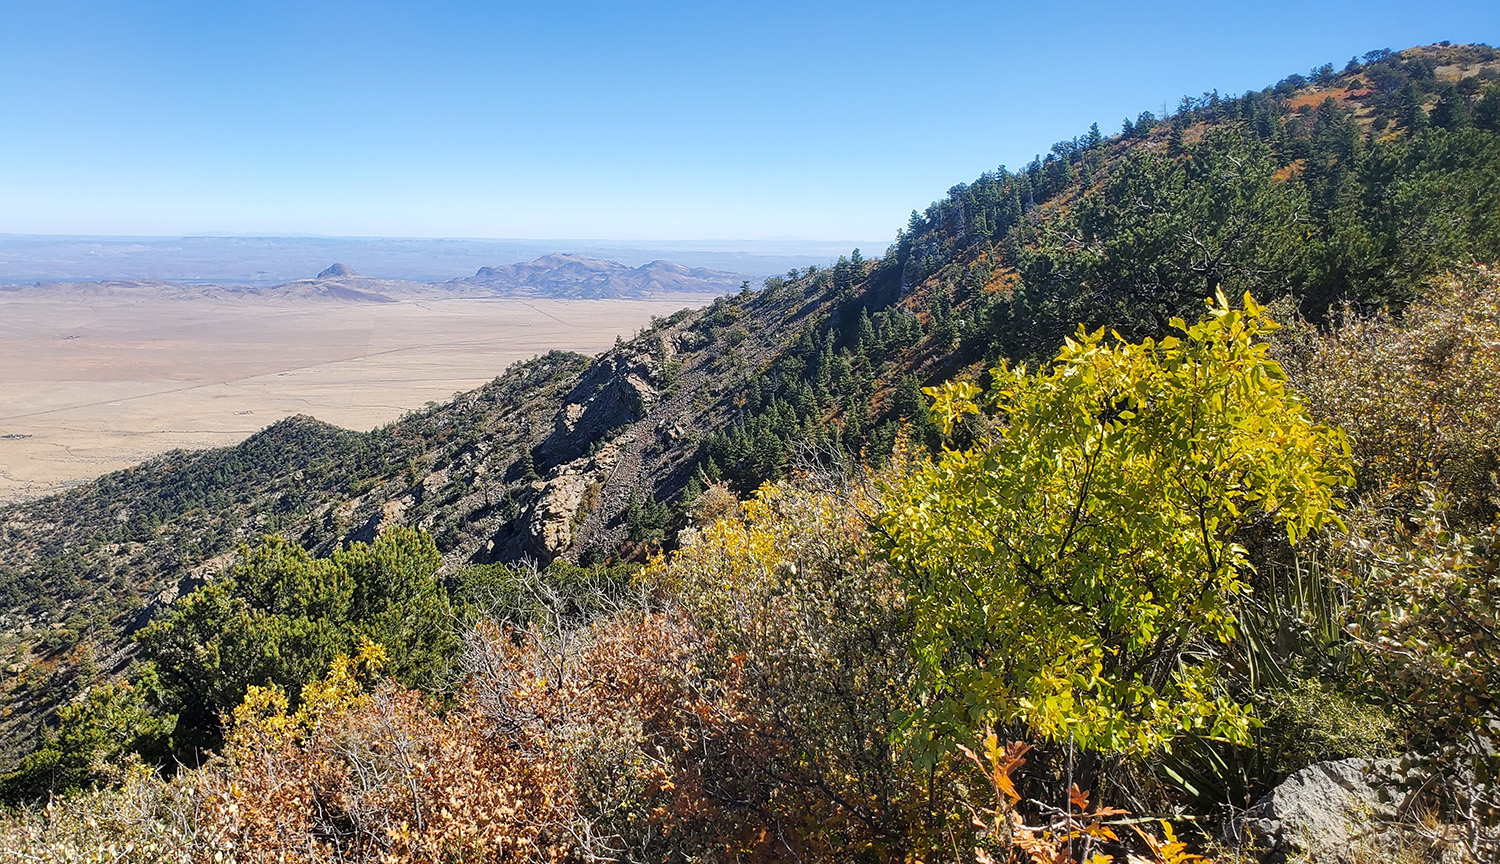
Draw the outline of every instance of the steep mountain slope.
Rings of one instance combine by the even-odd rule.
[[[912,217],[883,266],[884,275],[908,290],[932,283],[980,307],[991,355],[1043,357],[1078,323],[1114,326],[1127,336],[1160,330],[1170,317],[1219,286],[1268,298],[1291,297],[1305,314],[1318,318],[1330,305],[1400,303],[1411,297],[1428,274],[1452,261],[1500,257],[1500,223],[1497,218],[1495,131],[1500,127],[1500,57],[1488,46],[1441,46],[1372,53],[1337,73],[1327,65],[1237,98],[1185,97],[1175,114],[1162,120],[1144,112],[1113,139],[1091,133],[1060,143],[1016,173],[1001,169],[949,190],[948,196]]]
[[[1500,258],[1500,58],[1486,46],[1433,46],[1318,70],[1243,97],[1187,99],[1172,118],[1139,117],[1109,139],[1094,129],[1017,172],[991,171],[914,216],[884,258],[866,261],[856,252],[828,269],[801,271],[666,319],[596,359],[554,354],[513,368],[489,386],[365,436],[299,418],[280,423],[234,449],[170,455],[57,497],[0,510],[0,572],[10,741],[90,675],[116,668],[128,659],[123,640],[159,606],[222,564],[236,545],[276,530],[321,553],[395,523],[433,532],[449,574],[466,564],[531,558],[588,561],[636,553],[644,541],[672,536],[699,489],[720,480],[742,493],[787,471],[791,456],[884,458],[905,419],[915,439],[933,441],[918,387],[999,359],[1044,359],[1079,321],[1136,336],[1161,332],[1218,288],[1294,305],[1315,318],[1337,303],[1400,305],[1430,274],[1458,262]],[[572,289],[590,291],[591,269],[563,261]],[[527,282],[522,271],[474,278]]]

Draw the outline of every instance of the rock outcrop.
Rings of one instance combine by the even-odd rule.
[[[530,488],[534,497],[526,515],[526,545],[529,556],[544,563],[552,561],[571,548],[575,538],[575,530],[596,504],[600,488],[607,480],[619,457],[618,449],[613,444],[605,444],[592,455],[582,457],[555,469],[547,479],[533,482]]]
[[[1316,864],[1351,864],[1359,854],[1377,853],[1396,839],[1383,834],[1381,822],[1392,818],[1401,796],[1399,771],[1397,761],[1356,758],[1316,763],[1295,773],[1249,809],[1241,821],[1241,841],[1248,841],[1264,862],[1304,861]]]
[[[555,417],[553,430],[534,452],[535,465],[541,470],[576,460],[599,442],[610,438],[624,427],[641,420],[656,402],[658,394],[655,384],[655,360],[649,354],[629,353],[617,349],[601,357],[585,374],[569,394],[563,407]]]

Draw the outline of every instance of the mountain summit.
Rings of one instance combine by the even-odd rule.
[[[317,274],[316,279],[322,279],[348,277],[356,277],[360,275],[352,269],[341,263],[334,263]]]

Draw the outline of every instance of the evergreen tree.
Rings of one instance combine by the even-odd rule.
[[[1476,102],[1472,113],[1474,125],[1481,129],[1491,132],[1500,131],[1500,86],[1493,84],[1486,88],[1482,96]]]
[[[160,673],[170,709],[179,713],[178,739],[192,748],[217,745],[220,717],[239,705],[249,687],[276,684],[295,698],[302,685],[322,675],[336,654],[352,655],[363,638],[384,646],[391,660],[390,672],[404,684],[429,687],[439,684],[456,645],[447,598],[436,576],[442,559],[430,535],[402,527],[385,530],[372,544],[357,543],[316,560],[297,544],[280,537],[268,536],[259,547],[242,552],[242,562],[231,572],[178,601],[168,616],[152,623],[135,638]]]
[[[867,309],[861,306],[859,318],[856,325],[855,350],[868,357],[877,349],[875,330]]]
[[[665,536],[665,529],[671,518],[671,510],[664,504],[660,503],[648,492],[644,499],[639,499],[635,493],[631,495],[625,510],[625,519],[629,540],[640,543],[661,543]]]
[[[907,375],[901,378],[892,394],[891,411],[896,418],[906,423],[910,439],[915,443],[926,448],[931,452],[937,452],[941,445],[940,431],[930,415],[929,404],[922,392],[915,376]]]
[[[1433,109],[1431,119],[1433,125],[1446,130],[1455,131],[1467,128],[1472,125],[1471,113],[1468,105],[1454,87],[1449,87],[1442,93]]]
[[[516,470],[519,477],[524,481],[530,482],[540,479],[536,470],[532,454],[529,447],[523,447],[521,454],[516,464]]]

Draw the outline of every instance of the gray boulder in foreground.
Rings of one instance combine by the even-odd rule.
[[[1251,842],[1268,861],[1347,862],[1361,848],[1367,851],[1381,847],[1380,823],[1395,816],[1395,802],[1400,800],[1398,763],[1394,760],[1348,759],[1316,763],[1295,773],[1249,809],[1242,820],[1243,839]]]

